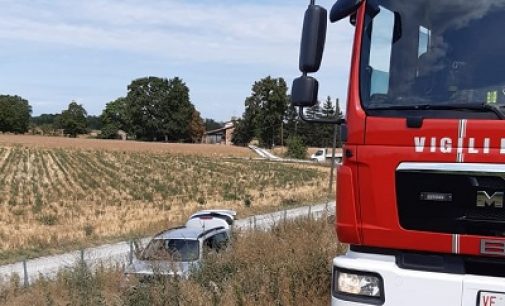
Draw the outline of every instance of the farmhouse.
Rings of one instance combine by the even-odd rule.
[[[232,145],[232,139],[235,128],[235,125],[233,121],[228,121],[230,122],[225,123],[224,127],[219,129],[208,131],[205,132],[203,137],[202,139],[202,143],[207,144],[215,144]]]

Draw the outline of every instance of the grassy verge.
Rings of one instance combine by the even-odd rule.
[[[92,272],[82,265],[60,273],[55,281],[40,280],[28,289],[21,288],[19,279],[14,278],[0,287],[0,302],[6,305],[323,305],[328,304],[330,296],[331,258],[344,251],[344,246],[336,242],[332,224],[321,221],[306,219],[280,224],[271,232],[249,232],[238,235],[231,249],[209,257],[203,269],[188,280],[173,279],[154,282],[146,286],[129,286],[136,283],[128,283],[125,287],[125,281],[120,268],[110,269],[100,268]]]

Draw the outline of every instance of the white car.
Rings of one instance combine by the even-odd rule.
[[[200,267],[205,254],[212,251],[218,252],[227,247],[230,241],[229,230],[222,226],[204,230],[201,228],[181,227],[167,230],[156,235],[142,251],[134,258],[132,263],[124,270],[127,277],[136,276],[139,280],[143,281],[152,279],[156,277],[167,277],[176,276],[187,278],[191,272]]]

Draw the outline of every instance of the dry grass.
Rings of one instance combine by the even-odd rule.
[[[26,135],[18,135],[0,134],[0,145],[8,145],[6,146],[19,145],[40,148],[82,149],[91,149],[111,151],[138,152],[166,153],[175,154],[229,157],[257,157],[247,148],[234,146],[195,144],[161,143],[109,140],[92,139],[53,137]]]
[[[283,206],[318,201],[325,193],[325,172],[309,166],[276,164],[244,159],[224,159],[205,156],[151,152],[125,152],[101,150],[61,149],[18,146],[5,146],[0,148],[0,261],[7,262],[24,257],[40,256],[78,247],[135,236],[148,235],[172,225],[178,224],[191,213],[199,209],[218,208],[236,209],[242,216],[265,211],[275,210]]]
[[[155,281],[146,286],[126,286],[120,269],[105,270],[100,268],[94,274],[82,266],[60,274],[57,280],[53,282],[41,280],[26,290],[19,286],[19,279],[14,279],[0,288],[0,303],[11,305],[174,305],[328,305],[330,297],[331,258],[344,251],[344,247],[336,242],[333,226],[322,221],[306,220],[299,220],[280,225],[271,232],[250,232],[238,237],[229,251],[214,255],[208,259],[202,271],[196,274],[186,281],[176,279]]]

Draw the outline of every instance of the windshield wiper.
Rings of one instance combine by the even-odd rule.
[[[465,103],[463,104],[428,104],[406,105],[390,105],[373,107],[369,107],[368,110],[462,110],[485,111],[489,111],[495,113],[500,120],[505,120],[505,114],[502,110],[495,106],[486,103],[482,103],[474,104]]]

